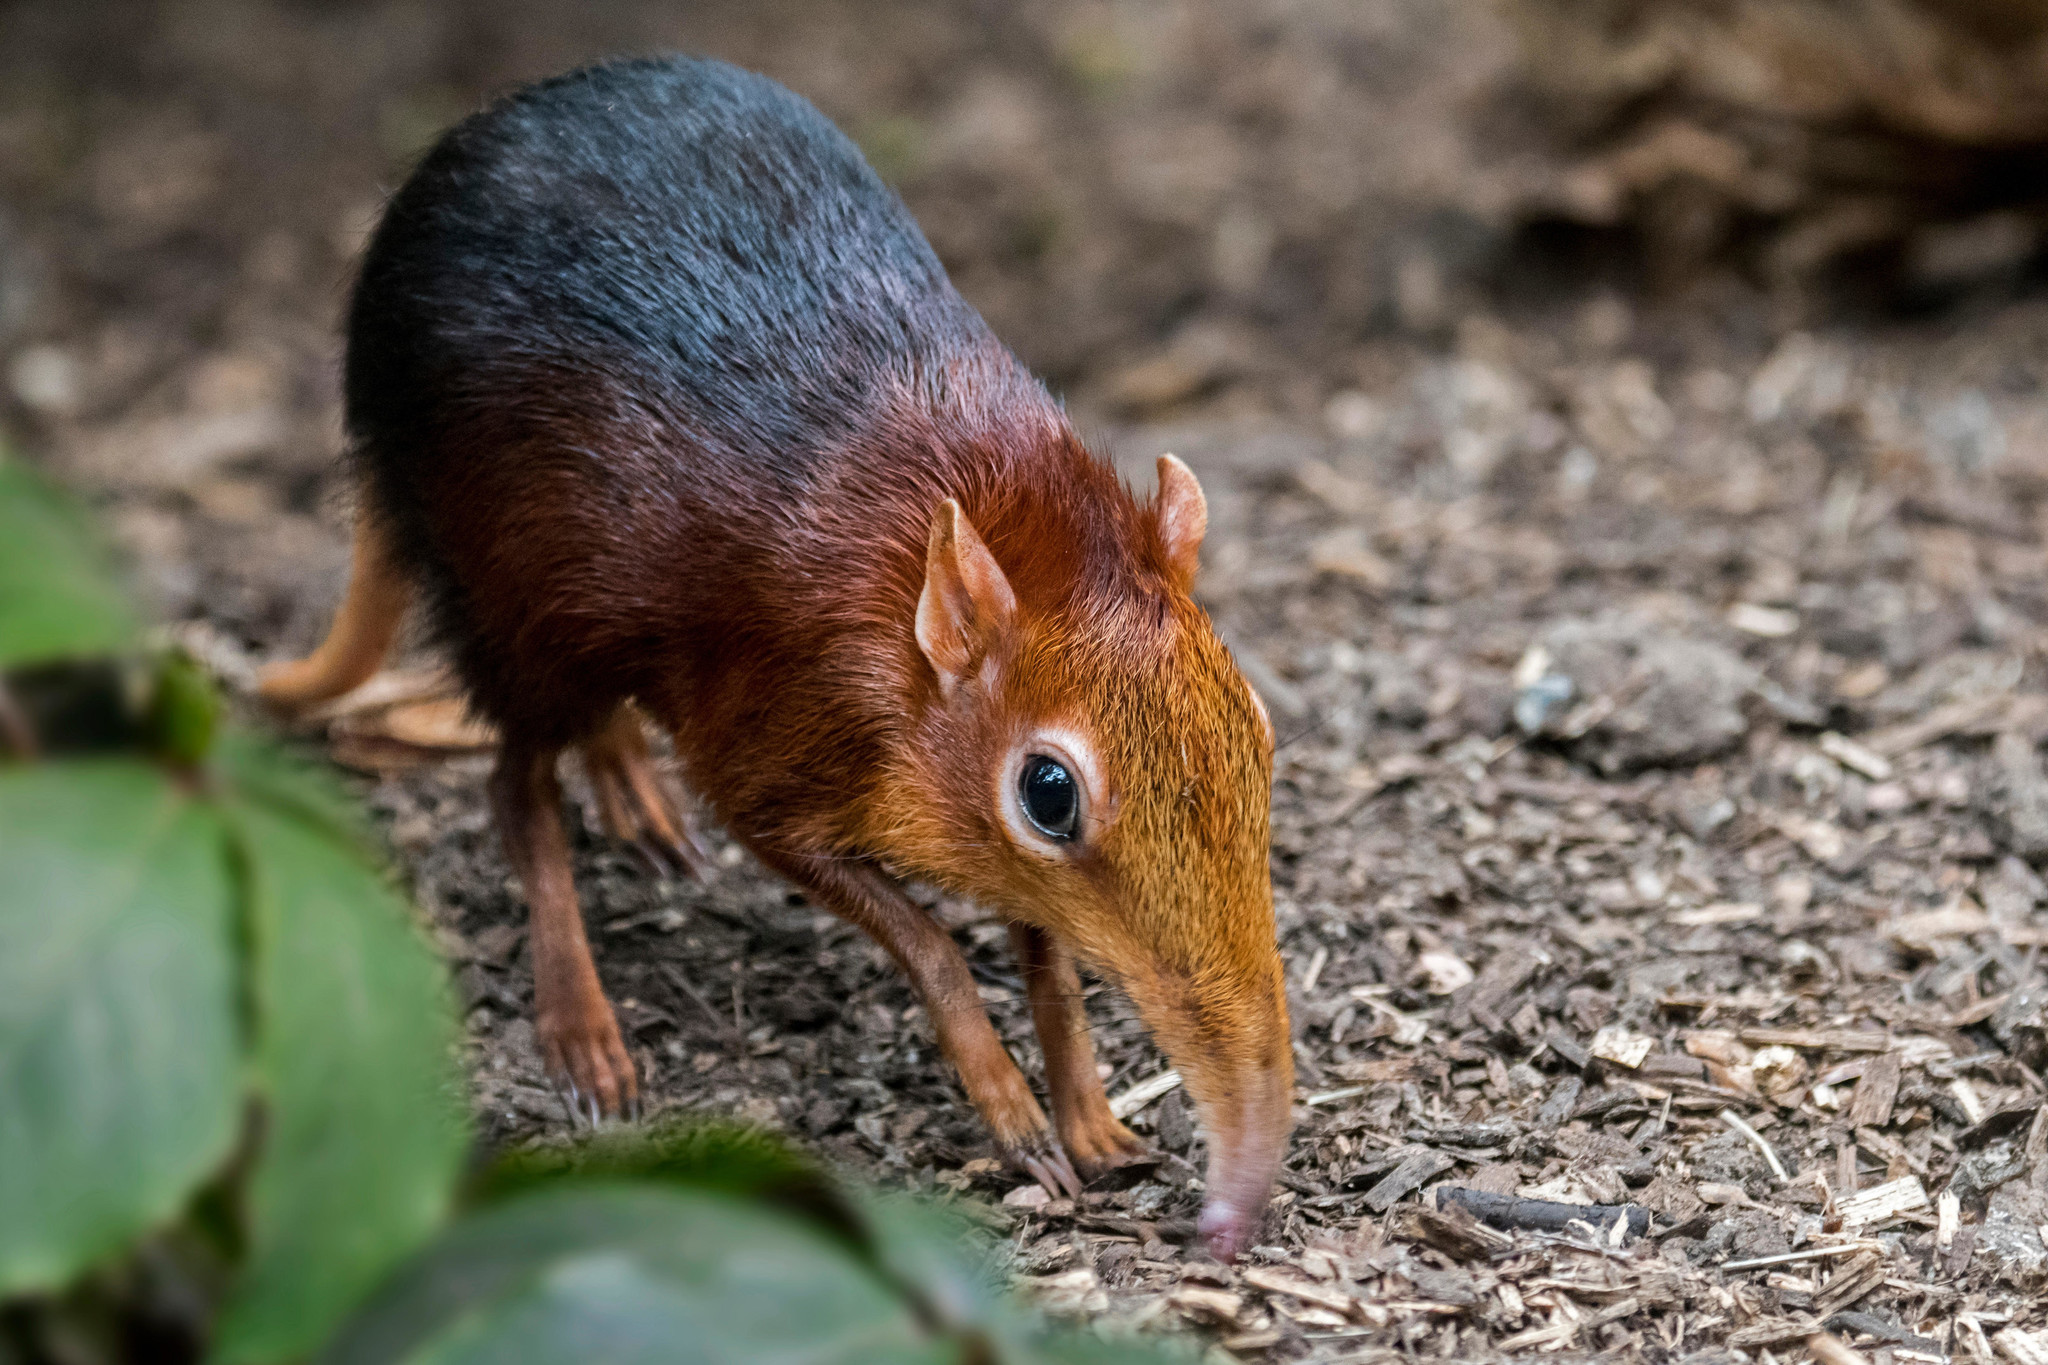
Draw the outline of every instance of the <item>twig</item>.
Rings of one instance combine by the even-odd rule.
[[[717,1011],[695,987],[689,982],[680,969],[669,963],[661,963],[657,968],[664,979],[699,1007],[720,1031],[729,1037],[744,1038],[728,1019]]]
[[[1649,1228],[1649,1215],[1646,1209],[1630,1205],[1580,1205],[1502,1195],[1455,1187],[1440,1187],[1435,1191],[1437,1207],[1458,1206],[1492,1227],[1558,1233],[1574,1221],[1585,1223],[1602,1235],[1609,1234],[1616,1223],[1626,1221],[1630,1235],[1641,1237]]]
[[[1181,1074],[1176,1070],[1168,1070],[1136,1084],[1109,1100],[1110,1111],[1115,1118],[1124,1120],[1139,1112],[1154,1101],[1181,1085]]]
[[[1770,1144],[1752,1127],[1732,1110],[1722,1110],[1719,1115],[1723,1123],[1749,1141],[1761,1152],[1777,1180],[1782,1183],[1789,1179],[1787,1172]]]
[[[1305,1106],[1315,1107],[1362,1095],[1372,1087],[1362,1084],[1341,1087],[1308,1095],[1301,1101]]]
[[[1883,1244],[1869,1241],[1858,1241],[1839,1245],[1815,1247],[1743,1260],[1723,1263],[1720,1269],[1726,1272],[1738,1272],[1852,1254],[1862,1251],[1883,1250]]]

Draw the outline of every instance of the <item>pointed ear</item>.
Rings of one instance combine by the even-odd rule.
[[[1017,602],[1004,574],[955,501],[947,498],[935,510],[929,535],[926,577],[916,613],[915,632],[918,644],[937,674],[944,694],[950,696],[959,683],[975,673],[1013,623]]]
[[[1171,564],[1185,583],[1192,582],[1198,566],[1199,549],[1207,526],[1206,502],[1195,474],[1173,454],[1162,454],[1157,461],[1158,493],[1155,508],[1160,530]]]

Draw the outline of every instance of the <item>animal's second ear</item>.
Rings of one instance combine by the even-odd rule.
[[[1015,619],[1016,600],[1005,575],[955,501],[947,499],[936,508],[929,535],[926,578],[916,612],[915,631],[918,644],[937,674],[944,694],[950,695],[961,682],[979,672]]]
[[[1207,525],[1206,501],[1197,479],[1188,466],[1172,454],[1162,454],[1157,461],[1159,491],[1155,507],[1160,533],[1170,563],[1183,582],[1191,582],[1198,568],[1200,547]]]

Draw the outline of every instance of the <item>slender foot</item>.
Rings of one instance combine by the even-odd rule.
[[[629,705],[621,705],[602,731],[581,746],[584,763],[599,807],[600,817],[609,836],[636,851],[653,873],[691,876],[706,881],[716,865],[689,808],[672,800],[649,751],[639,716]]]
[[[572,1113],[591,1122],[628,1113],[638,1098],[637,1074],[595,970],[574,888],[569,849],[560,818],[560,786],[554,769],[557,752],[508,741],[491,782],[491,796],[506,853],[521,881],[530,906],[529,946],[534,968],[536,1037],[548,1074],[565,1096]]]
[[[1012,945],[1022,970],[1045,1062],[1047,1087],[1059,1140],[1077,1170],[1090,1178],[1124,1164],[1145,1151],[1144,1143],[1111,1113],[1095,1063],[1078,974],[1070,953],[1056,936],[1034,926],[1012,925]]]
[[[547,997],[560,995],[559,991],[542,992],[536,983],[536,1037],[549,1077],[563,1094],[572,1112],[572,1126],[580,1119],[595,1128],[604,1117],[630,1117],[638,1104],[637,1071],[625,1048],[613,1011],[601,993],[573,992],[582,998],[565,1002]]]
[[[872,935],[901,965],[921,996],[943,1049],[1007,1161],[1057,1194],[1076,1196],[1082,1191],[1079,1177],[1027,1083],[995,1033],[960,947],[886,875],[869,863],[829,857],[795,855],[758,843],[753,848],[764,864],[792,878],[817,902]]]

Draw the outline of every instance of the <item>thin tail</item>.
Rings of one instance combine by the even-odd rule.
[[[283,712],[297,712],[343,695],[369,679],[376,672],[393,645],[410,599],[411,587],[390,552],[385,536],[366,508],[358,513],[355,528],[351,576],[345,597],[324,642],[308,658],[270,665],[260,674],[256,693],[267,703]]]

